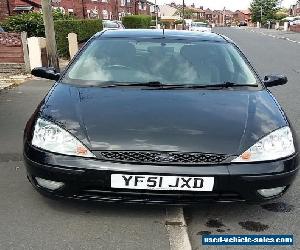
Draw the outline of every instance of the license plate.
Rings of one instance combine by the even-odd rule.
[[[115,174],[111,174],[111,188],[128,189],[134,189],[157,190],[170,190],[193,191],[212,191],[214,184],[214,177],[198,177],[176,176],[167,176],[145,175],[137,175]]]

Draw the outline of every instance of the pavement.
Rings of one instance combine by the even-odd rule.
[[[22,83],[27,79],[31,78],[31,75],[25,74],[24,76],[23,74],[17,75],[4,74],[0,74],[0,92],[3,89],[9,88]]]
[[[51,250],[56,249],[133,249],[188,249],[191,242],[192,250],[204,249],[200,243],[202,234],[293,234],[297,245],[288,249],[300,249],[298,243],[300,234],[300,195],[297,191],[300,184],[299,177],[290,191],[281,199],[266,205],[228,204],[205,204],[195,207],[175,208],[172,214],[172,209],[161,206],[103,204],[69,201],[55,201],[43,197],[36,192],[26,180],[24,167],[22,161],[22,135],[25,124],[35,108],[50,88],[53,83],[49,81],[39,80],[31,80],[13,88],[0,91],[0,167],[1,171],[0,180],[0,249],[35,249]],[[300,134],[300,63],[299,59],[300,51],[300,44],[290,42],[283,39],[279,39],[240,29],[230,28],[219,28],[214,30],[235,40],[256,68],[261,76],[271,73],[282,73],[288,75],[289,83],[285,86],[271,88],[274,94],[283,106],[295,128],[298,135]],[[204,247],[208,249],[241,249],[241,247]],[[270,247],[251,247],[251,249],[279,249]],[[186,242],[186,230],[179,229],[187,229],[190,242]],[[176,227],[177,221],[181,221],[180,228]]]

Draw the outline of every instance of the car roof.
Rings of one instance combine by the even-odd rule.
[[[220,35],[215,33],[195,32],[183,30],[174,30],[152,29],[124,29],[122,30],[108,30],[97,33],[94,37],[115,38],[167,38],[174,39],[202,41],[225,42],[230,42],[226,38]]]

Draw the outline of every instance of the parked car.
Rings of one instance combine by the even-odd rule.
[[[64,72],[60,73],[51,68],[36,68],[31,72],[35,76],[55,80],[55,84],[30,118],[26,126],[24,136],[24,159],[29,180],[38,191],[47,196],[100,201],[113,201],[174,204],[191,204],[206,201],[228,202],[239,201],[261,202],[280,197],[290,188],[299,168],[299,150],[295,132],[283,110],[268,88],[287,83],[287,77],[279,75],[268,75],[262,81],[243,53],[231,40],[218,34],[149,29],[145,30],[107,30],[92,37],[70,63]]]
[[[4,30],[0,25],[0,32],[4,32]]]
[[[200,22],[192,22],[190,26],[189,25],[189,30],[192,31],[207,32],[211,32],[212,29],[211,28],[208,23]]]
[[[244,26],[248,26],[247,22],[241,22],[237,25],[240,27]]]
[[[292,24],[293,25],[300,25],[300,19],[297,19],[293,21]]]
[[[121,21],[115,20],[104,20],[102,21],[103,25],[103,30],[112,29],[112,30],[119,29],[125,29],[125,28]]]

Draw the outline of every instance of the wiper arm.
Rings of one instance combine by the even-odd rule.
[[[172,85],[165,85],[158,81],[150,81],[148,82],[131,82],[128,83],[124,82],[125,83],[119,82],[107,82],[112,84],[102,86],[103,88],[120,87],[132,87],[130,86],[136,87],[142,86],[140,87],[155,87],[170,86],[174,86]]]
[[[252,87],[258,87],[258,86],[256,83],[255,85],[249,84],[241,84],[233,82],[226,81],[226,82],[219,84],[214,84],[209,86],[216,87],[226,88],[235,87],[241,87],[245,86]]]

